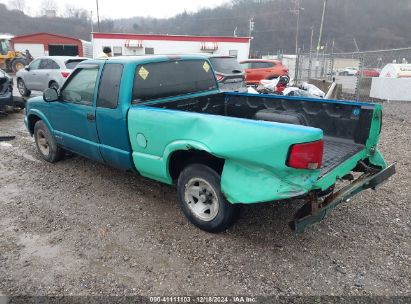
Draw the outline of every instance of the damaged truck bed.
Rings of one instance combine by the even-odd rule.
[[[377,147],[382,117],[381,105],[377,104],[278,96],[220,92],[209,61],[200,56],[145,56],[82,62],[66,82],[59,94],[51,89],[45,92],[44,98],[34,98],[29,101],[25,121],[30,133],[34,135],[38,149],[45,160],[52,162],[59,160],[65,149],[122,169],[133,170],[144,176],[164,183],[176,185],[182,211],[193,224],[207,231],[218,232],[228,228],[234,221],[240,205],[303,198],[307,202],[296,214],[290,226],[299,231],[322,219],[329,210],[363,190],[376,187],[395,173],[395,166],[387,166]],[[350,182],[338,191],[336,184],[340,181]]]

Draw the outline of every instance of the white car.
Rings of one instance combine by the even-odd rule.
[[[43,91],[49,88],[59,89],[75,67],[81,62],[89,58],[82,57],[52,56],[48,56],[44,57],[40,57],[36,59],[23,69],[19,70],[16,74],[17,86],[20,94],[24,97],[30,96],[32,90],[39,91]]]
[[[347,67],[339,71],[338,75],[343,76],[353,76],[357,75],[358,71],[358,68],[354,67]]]

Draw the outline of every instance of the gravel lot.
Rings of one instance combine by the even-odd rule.
[[[411,103],[386,103],[385,107],[383,129],[380,147],[389,163],[397,161],[397,174],[376,192],[368,190],[335,210],[323,221],[301,234],[292,233],[287,224],[297,207],[297,203],[266,204],[245,207],[237,224],[227,232],[216,235],[203,232],[188,223],[179,209],[174,188],[145,179],[132,173],[122,172],[75,155],[53,165],[42,161],[37,153],[33,140],[25,130],[22,113],[16,113],[0,119],[0,135],[17,135],[14,141],[0,143],[0,294],[15,295],[183,295],[395,295],[410,296],[411,264],[410,250],[411,180]]]

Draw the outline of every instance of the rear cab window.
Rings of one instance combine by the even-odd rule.
[[[242,73],[243,69],[236,59],[231,57],[213,57],[209,59],[213,67],[215,72],[219,72],[225,74],[231,74]]]
[[[213,90],[218,88],[213,71],[208,61],[203,59],[196,60],[177,60],[162,62],[150,63],[137,65],[134,78],[133,97],[133,103],[138,103],[157,99]]]

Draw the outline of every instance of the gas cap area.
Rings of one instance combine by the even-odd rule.
[[[138,133],[137,136],[137,143],[140,147],[145,148],[147,147],[147,140],[143,133]]]

